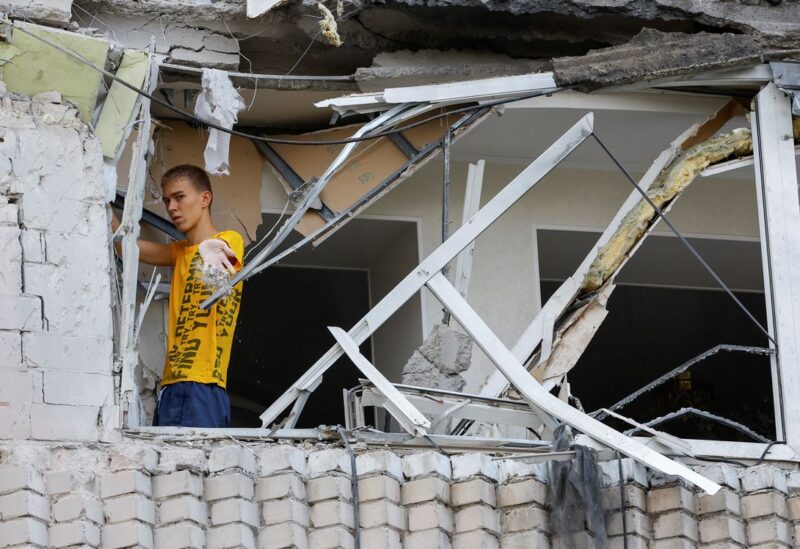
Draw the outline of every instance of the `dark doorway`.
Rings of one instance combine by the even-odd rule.
[[[651,236],[618,277],[618,285],[608,302],[609,314],[569,376],[572,391],[588,411],[609,406],[679,365],[719,344],[766,347],[767,339],[728,295],[718,290],[676,238]],[[770,361],[767,356],[738,352],[722,352],[695,365],[686,373],[645,394],[618,412],[643,423],[686,407],[694,407],[741,423],[769,439],[775,439],[775,429]],[[766,326],[766,306],[762,287],[759,243],[692,238],[693,243],[720,275],[734,287],[737,296],[762,325]],[[538,231],[542,301],[546,301],[565,277],[567,265],[573,270],[597,239],[598,233],[564,231]],[[689,415],[656,427],[679,437],[717,440],[748,441],[752,439],[728,427]],[[626,430],[629,425],[609,420],[615,428]]]
[[[328,350],[335,341],[326,327],[338,326],[348,330],[369,310],[370,302],[368,272],[364,270],[281,267],[272,267],[245,283],[229,372],[228,389],[231,399],[231,427],[261,427],[258,416]],[[359,375],[355,367],[345,356],[327,371],[320,386],[311,394],[297,427],[315,427],[319,425],[344,424],[342,389],[356,386]],[[371,359],[371,344],[368,339],[361,347],[362,354]]]

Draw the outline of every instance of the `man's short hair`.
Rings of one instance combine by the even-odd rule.
[[[207,191],[211,194],[213,203],[213,192],[211,186],[210,180],[205,170],[197,166],[189,164],[183,164],[171,168],[162,175],[161,182],[162,187],[166,184],[176,179],[185,178],[191,182],[195,189],[201,192]],[[209,207],[212,205],[210,201]]]

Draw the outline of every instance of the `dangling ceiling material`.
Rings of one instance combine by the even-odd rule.
[[[471,112],[440,118],[390,136],[360,143],[346,162],[335,174],[320,194],[320,203],[308,210],[295,229],[305,237],[316,233],[314,243],[319,244],[358,213],[399,184],[439,153],[444,136],[448,129],[452,129],[452,141],[459,139],[483,120],[484,116],[476,116]],[[301,190],[308,183],[318,179],[341,151],[344,145],[315,146],[278,144],[258,144],[289,195]],[[282,138],[310,141],[347,139],[363,125],[353,125],[303,134],[299,136],[278,136]],[[408,122],[413,123],[421,118],[429,115],[422,115]],[[338,217],[337,221],[326,229],[326,225]]]

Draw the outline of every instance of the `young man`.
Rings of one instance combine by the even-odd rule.
[[[203,169],[192,165],[179,165],[165,172],[161,180],[164,203],[171,220],[187,238],[169,245],[142,240],[138,241],[140,260],[148,264],[174,267],[169,299],[169,320],[167,352],[161,384],[162,388],[153,424],[159,426],[212,427],[227,427],[229,423],[230,405],[226,390],[227,371],[242,291],[242,283],[237,284],[228,296],[205,311],[198,306],[214,292],[203,282],[202,267],[212,265],[234,274],[243,264],[243,238],[235,231],[218,231],[213,225],[210,212],[213,196],[208,176]],[[114,231],[119,223],[114,217]]]

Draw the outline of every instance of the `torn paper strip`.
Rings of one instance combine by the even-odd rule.
[[[237,120],[238,112],[244,108],[244,100],[236,90],[226,72],[218,69],[204,68],[202,74],[202,91],[198,97],[195,107],[195,115],[205,121],[214,123],[230,130]],[[216,129],[211,129],[204,155],[205,161],[205,170],[211,175],[229,175],[229,164],[228,160],[229,152],[230,134]]]

